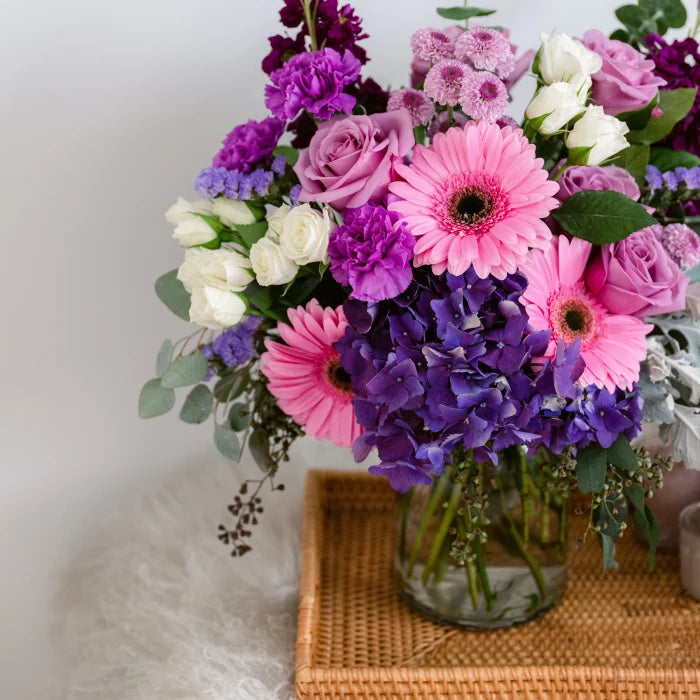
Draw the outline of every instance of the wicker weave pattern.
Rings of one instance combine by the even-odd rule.
[[[630,532],[622,540],[617,556],[623,570],[601,576],[600,552],[594,542],[570,554],[570,582],[565,602],[540,620],[518,628],[485,633],[460,631],[431,623],[406,608],[396,594],[392,566],[394,550],[394,496],[385,481],[362,473],[310,472],[307,483],[301,592],[297,646],[296,688],[298,698],[385,698],[545,697],[556,698],[700,698],[700,606],[682,593],[676,554],[659,553],[655,574],[646,572],[644,551]],[[572,541],[585,524],[586,518],[573,516]]]

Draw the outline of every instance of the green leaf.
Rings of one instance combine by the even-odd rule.
[[[610,34],[610,39],[622,41],[626,43],[631,43],[629,35],[624,29],[619,28],[614,31]]]
[[[251,420],[251,414],[249,405],[244,403],[239,402],[232,405],[228,417],[230,427],[237,432],[241,432],[249,427]]]
[[[158,352],[156,363],[156,375],[161,378],[170,361],[173,347],[170,340],[166,338],[163,342]]]
[[[425,141],[426,133],[426,129],[424,125],[420,124],[413,128],[414,133],[414,139],[416,144],[424,145]]]
[[[299,151],[291,146],[283,145],[278,145],[273,151],[273,156],[284,155],[288,165],[292,167],[296,164],[299,156]]]
[[[616,548],[614,539],[608,535],[599,532],[599,536],[603,552],[603,567],[604,571],[608,569],[617,569],[619,566],[615,559],[615,552]]]
[[[236,372],[222,377],[216,384],[214,388],[214,394],[217,400],[223,403],[228,403],[242,394],[248,385],[249,376],[247,372]]]
[[[584,493],[597,492],[602,490],[604,486],[607,469],[607,463],[605,450],[599,444],[595,443],[579,451],[577,455],[576,474],[577,483],[580,491]]]
[[[647,13],[637,5],[624,5],[615,9],[615,15],[621,23],[635,32],[648,20]]]
[[[195,353],[178,358],[169,364],[164,373],[161,381],[163,386],[167,388],[174,388],[193,385],[201,381],[205,378],[208,371],[208,361],[200,351],[196,351]]]
[[[567,160],[569,164],[580,165],[586,165],[588,162],[589,156],[594,146],[581,146],[581,147],[568,148],[568,156]]]
[[[700,157],[686,151],[659,147],[651,147],[650,163],[658,168],[663,172],[681,167],[692,168],[700,165]]]
[[[258,429],[252,432],[248,440],[248,446],[253,457],[256,463],[263,472],[269,472],[274,466],[274,462],[270,456],[269,445],[269,438],[264,430]]]
[[[624,489],[626,496],[635,508],[634,523],[638,530],[644,535],[648,542],[649,547],[648,554],[648,568],[653,571],[655,560],[655,555],[660,533],[659,525],[654,515],[645,502],[645,493],[643,488],[639,484],[634,484]]]
[[[655,224],[656,220],[639,204],[621,193],[609,191],[583,191],[573,195],[559,208],[552,212],[554,217],[566,231],[575,236],[599,245],[620,241],[632,233]]]
[[[235,228],[244,244],[249,248],[257,241],[264,237],[265,233],[267,232],[268,224],[266,220],[264,220],[252,224],[238,225]]]
[[[601,498],[601,502],[596,507],[594,513],[594,522],[599,528],[600,532],[616,540],[623,534],[623,525],[628,520],[629,513],[627,501],[624,495],[615,491],[613,491]]]
[[[313,292],[320,282],[320,278],[314,275],[309,275],[305,276],[297,276],[297,277],[280,300],[285,306],[294,307],[305,304],[310,299]]]
[[[528,120],[528,125],[535,131],[539,133],[541,127],[544,122],[553,112],[552,110],[551,112],[543,114],[538,116],[533,119]],[[589,153],[591,149],[588,149]]]
[[[190,295],[185,289],[181,281],[177,279],[177,274],[178,270],[174,269],[158,278],[155,283],[155,290],[157,295],[164,304],[175,314],[184,320],[190,321],[189,310],[191,301]]]
[[[659,106],[663,113],[660,117],[651,119],[645,128],[641,130],[631,130],[626,137],[630,143],[637,143],[652,144],[660,141],[671,132],[674,126],[688,114],[694,102],[698,88],[679,88],[674,90],[660,90],[659,95]]]
[[[486,16],[493,14],[497,11],[477,8],[459,7],[453,7],[451,8],[438,8],[437,11],[438,15],[446,19],[460,21],[467,20],[473,17]]]
[[[203,422],[208,419],[211,414],[214,400],[211,390],[205,384],[199,384],[193,388],[187,397],[182,407],[180,414],[180,419],[187,423],[198,424]]]
[[[216,446],[220,453],[226,457],[235,461],[239,461],[242,453],[242,448],[236,432],[231,429],[227,424],[219,424],[215,425],[214,440]]]
[[[247,286],[244,292],[246,297],[252,305],[261,311],[265,311],[271,307],[273,303],[272,289],[268,286],[261,286],[255,280]]]
[[[681,0],[646,0],[638,4],[644,7],[648,7],[647,11],[651,14],[661,13],[664,24],[674,28],[680,28],[686,25],[687,19],[687,12]]]
[[[607,463],[631,472],[635,471],[639,465],[639,460],[636,453],[631,446],[627,438],[621,433],[613,444],[606,449],[606,457]]]
[[[646,170],[650,154],[650,147],[646,145],[635,144],[630,146],[626,149],[618,154],[613,160],[613,164],[626,170],[641,184],[646,174]]]
[[[617,119],[625,122],[632,129],[640,130],[645,128],[651,118],[651,114],[654,108],[658,103],[658,93],[646,106],[638,110],[621,113],[617,115]]]
[[[191,212],[206,222],[215,232],[218,236],[225,227],[222,223],[217,217],[197,212]]]
[[[138,411],[140,417],[145,419],[165,414],[174,406],[175,400],[175,392],[171,389],[163,387],[159,378],[154,378],[147,382],[142,388],[139,397]]]

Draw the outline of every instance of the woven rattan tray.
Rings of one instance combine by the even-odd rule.
[[[539,620],[514,629],[489,632],[469,632],[433,624],[405,607],[396,594],[392,563],[394,548],[394,494],[383,479],[356,472],[314,471],[308,475],[304,519],[303,561],[296,656],[297,698],[343,698],[417,699],[518,697],[579,698],[700,698],[700,606],[682,592],[676,554],[660,552],[655,573],[648,574],[644,549],[629,532],[620,543],[618,554],[621,570],[602,575],[600,553],[594,542],[570,553],[570,581],[565,602]],[[573,538],[584,518],[573,518]]]

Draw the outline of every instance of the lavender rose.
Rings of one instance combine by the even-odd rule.
[[[607,114],[614,115],[643,108],[657,95],[659,87],[665,85],[666,81],[654,72],[655,66],[654,61],[645,59],[643,55],[625,42],[609,39],[600,30],[589,30],[584,34],[583,42],[586,47],[599,55],[603,62],[602,68],[592,76],[593,82],[592,97],[597,104],[602,106]]]
[[[357,115],[335,118],[320,124],[308,148],[301,151],[294,169],[301,183],[300,201],[326,203],[339,210],[359,207],[371,200],[376,202],[385,194],[392,179],[394,163],[404,157],[415,143],[411,117],[407,110],[398,110],[390,112],[370,115]]]
[[[636,201],[640,198],[640,191],[633,177],[625,170],[616,166],[570,166],[559,179],[560,188],[556,196],[562,203],[569,199],[572,195],[582,191],[593,190],[614,191],[623,194]]]
[[[349,209],[344,212],[344,223],[331,233],[328,250],[332,276],[341,284],[352,287],[351,298],[374,302],[392,298],[406,290],[413,278],[412,268],[410,263],[415,239],[397,213],[389,211],[382,205],[368,203],[358,209]]]
[[[602,246],[599,254],[589,264],[586,274],[586,283],[590,292],[612,313],[630,315],[640,318],[685,309],[685,297],[689,279],[667,253],[654,232],[654,227],[649,227],[633,234],[618,243]]]

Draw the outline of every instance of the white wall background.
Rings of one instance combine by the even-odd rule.
[[[27,0],[12,3],[0,2],[0,226],[3,245],[0,260],[0,300],[4,330],[0,350],[0,696],[6,700],[42,700],[60,696],[50,669],[52,659],[47,619],[50,600],[63,568],[99,517],[176,470],[216,458],[207,428],[180,425],[176,414],[142,423],[135,412],[139,386],[152,374],[155,355],[162,338],[184,336],[184,325],[162,306],[151,289],[155,277],[179,264],[181,256],[162,214],[178,193],[190,197],[193,178],[209,161],[222,137],[238,122],[264,116],[260,60],[266,52],[266,36],[277,32],[275,0]],[[372,38],[365,43],[372,60],[365,70],[381,83],[397,86],[406,80],[410,55],[407,38],[417,27],[444,23],[434,14],[435,0],[354,0]],[[556,27],[576,35],[591,27],[612,30],[614,1],[486,0],[480,4],[500,10],[492,19],[512,28],[513,39],[522,47],[536,47],[540,33]],[[521,84],[514,107],[522,109],[532,88]],[[318,466],[329,451],[303,451]],[[232,494],[238,480],[232,467]]]

